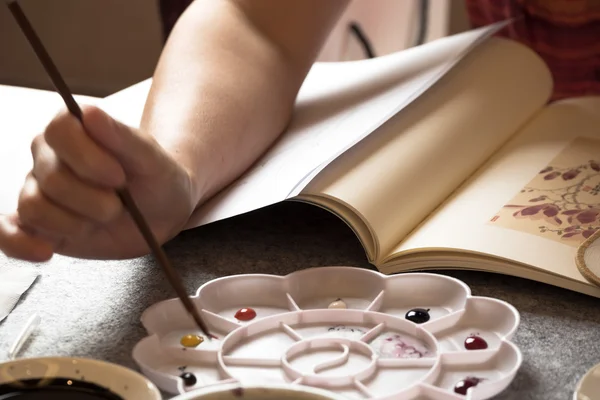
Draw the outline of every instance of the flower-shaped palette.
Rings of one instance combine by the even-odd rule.
[[[160,388],[171,393],[185,393],[207,385],[232,382],[304,385],[328,390],[351,399],[409,399],[430,400],[453,399],[487,399],[501,392],[510,384],[522,362],[521,351],[510,341],[519,323],[519,314],[513,306],[496,299],[472,296],[469,287],[459,280],[440,275],[425,273],[410,273],[388,276],[373,271],[350,267],[320,267],[295,272],[286,276],[262,275],[238,275],[217,279],[204,284],[192,298],[216,339],[203,338],[178,299],[156,303],[143,313],[142,322],[149,334],[134,347],[133,356],[143,373]]]

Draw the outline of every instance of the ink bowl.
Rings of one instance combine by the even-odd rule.
[[[254,385],[241,385],[236,383],[211,385],[174,398],[171,400],[347,400],[347,398],[339,396],[334,393],[320,389],[304,386],[295,386],[276,384]]]
[[[142,375],[130,369],[106,362],[91,359],[64,357],[43,357],[22,359],[0,363],[0,400],[6,399],[15,400],[23,399],[32,400],[156,400],[161,400],[161,395],[157,387]]]

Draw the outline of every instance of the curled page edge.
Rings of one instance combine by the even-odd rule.
[[[376,131],[376,129],[387,121],[392,116],[396,114],[430,89],[444,76],[458,64],[469,54],[480,45],[486,41],[492,36],[514,21],[510,20],[503,21],[478,29],[483,32],[475,41],[456,57],[456,59],[449,63],[432,79],[418,90],[414,92],[412,96],[398,106],[384,121],[380,121],[374,128],[368,131],[348,146],[344,148],[314,169],[307,174],[290,192],[285,198],[288,199],[299,195],[304,188],[325,168],[332,162],[354,146]]]

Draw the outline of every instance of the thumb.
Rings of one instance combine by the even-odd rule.
[[[116,120],[98,107],[86,105],[82,106],[83,122],[84,127],[89,136],[97,143],[116,157],[127,172],[137,174],[153,174],[153,169],[161,168],[156,161],[160,154],[156,143],[152,138],[144,137],[136,130]]]

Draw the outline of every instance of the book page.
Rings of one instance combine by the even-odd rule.
[[[530,266],[572,280],[587,282],[577,269],[575,259],[577,247],[587,237],[600,228],[600,110],[600,98],[585,98],[554,103],[546,108],[429,218],[394,251],[396,257],[412,252],[448,249],[492,255]]]
[[[293,118],[287,129],[276,143],[242,176],[199,208],[192,216],[186,227],[191,228],[252,211],[294,197],[316,172],[370,134],[378,127],[410,103],[454,66],[458,60],[474,46],[501,28],[505,23],[495,25],[449,37],[424,45],[393,54],[372,59],[350,62],[316,63],[308,74],[296,101]]]
[[[358,212],[376,237],[375,264],[392,252],[404,236],[411,231],[479,167],[547,102],[552,86],[550,73],[540,58],[525,46],[503,39],[493,39],[471,54],[423,96],[385,124],[367,139],[334,162],[313,181],[305,191],[307,194],[333,198]]]
[[[33,161],[30,149],[33,138],[42,133],[53,117],[62,109],[66,108],[60,95],[56,92],[27,88],[0,85],[0,157],[2,164],[0,171],[0,214],[7,214],[15,211],[18,204],[18,198],[26,177],[33,167]],[[100,99],[79,95],[74,97],[79,104],[96,104]]]

